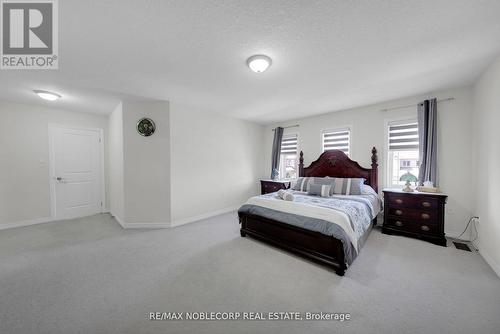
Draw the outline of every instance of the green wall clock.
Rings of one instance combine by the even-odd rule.
[[[141,135],[146,137],[150,136],[155,133],[156,127],[154,121],[149,118],[143,118],[138,121],[137,126],[137,132]]]

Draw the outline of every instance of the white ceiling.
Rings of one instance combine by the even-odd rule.
[[[60,62],[58,71],[0,71],[0,99],[32,103],[39,103],[31,89],[53,90],[64,95],[55,105],[70,110],[109,113],[121,98],[163,99],[262,123],[268,123],[344,109],[447,88],[471,84],[500,50],[500,1],[441,0],[394,1],[290,1],[248,0],[234,1],[206,0],[177,1],[129,0],[59,0]],[[252,73],[245,64],[246,59],[253,54],[265,54],[273,58],[273,64],[267,72],[260,74]]]

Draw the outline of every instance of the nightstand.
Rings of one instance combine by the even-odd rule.
[[[261,194],[264,194],[278,191],[281,189],[289,189],[291,184],[291,182],[290,181],[282,180],[273,180],[267,179],[265,180],[260,180],[261,184]]]
[[[442,193],[408,192],[404,192],[398,189],[384,189],[384,220],[382,232],[386,234],[398,234],[421,239],[446,247],[446,240],[444,232],[446,195]]]

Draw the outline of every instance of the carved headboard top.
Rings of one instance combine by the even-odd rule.
[[[370,185],[378,193],[378,161],[377,150],[373,146],[371,160],[372,161],[371,168],[362,168],[357,161],[352,160],[343,152],[339,150],[329,150],[322,153],[318,159],[310,164],[308,167],[304,167],[303,160],[303,151],[300,152],[299,169],[299,176],[312,177],[324,177],[328,176],[332,177],[355,178],[365,178],[365,184]]]

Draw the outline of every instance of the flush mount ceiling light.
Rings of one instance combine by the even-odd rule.
[[[247,64],[251,70],[257,73],[261,73],[267,70],[271,64],[272,62],[271,58],[267,56],[263,55],[255,55],[248,58],[247,63]]]
[[[39,96],[41,98],[45,100],[52,101],[59,100],[57,99],[61,98],[61,95],[52,92],[41,90],[34,90],[33,92]]]

